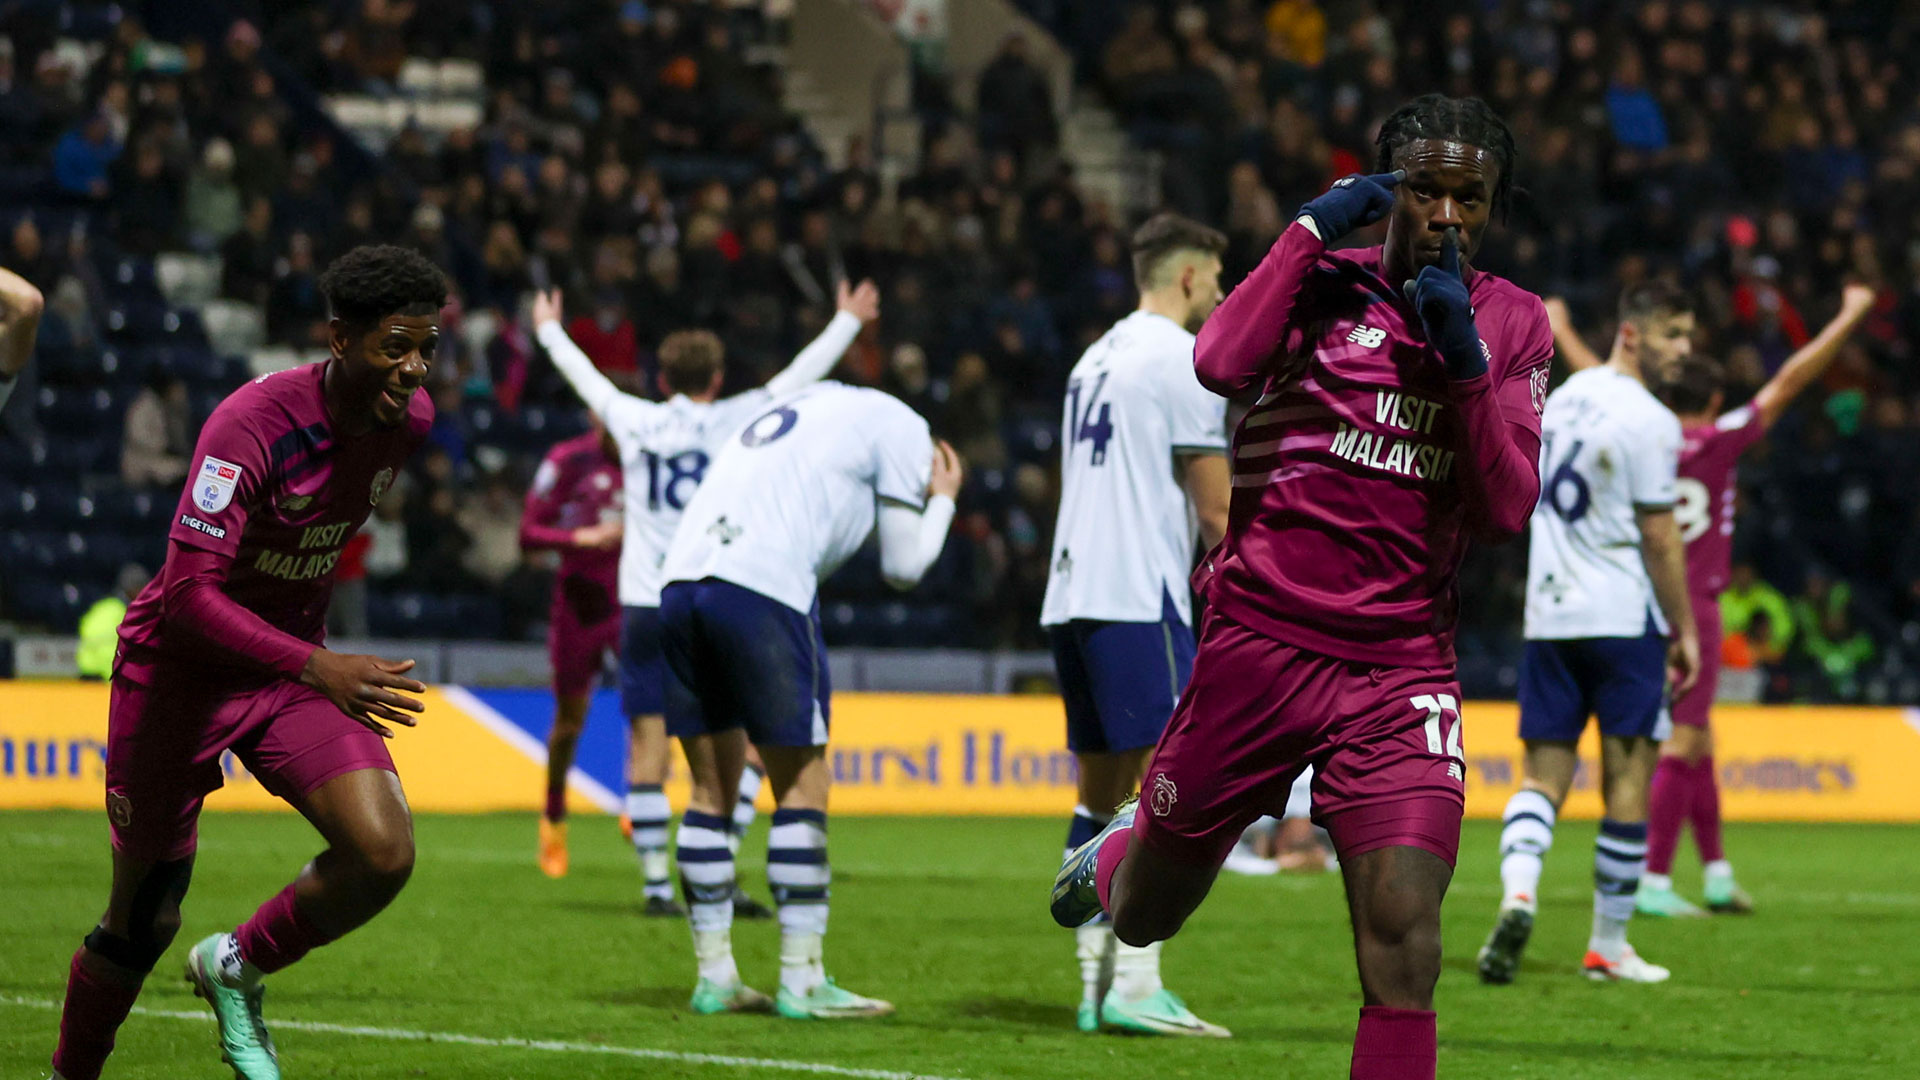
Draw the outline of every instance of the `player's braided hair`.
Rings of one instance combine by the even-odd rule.
[[[394,314],[435,314],[446,304],[448,292],[444,274],[429,259],[414,250],[392,245],[365,245],[354,248],[333,261],[322,274],[318,285],[328,300],[333,316],[353,325],[367,325]]]
[[[1493,157],[1498,169],[1492,207],[1504,221],[1512,192],[1512,179],[1517,156],[1515,139],[1509,126],[1487,103],[1478,97],[1456,98],[1432,92],[1405,103],[1384,119],[1376,139],[1376,172],[1387,173],[1398,167],[1396,159],[1408,144],[1417,140],[1440,140],[1453,141],[1483,149]]]

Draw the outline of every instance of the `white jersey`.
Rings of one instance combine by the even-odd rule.
[[[683,394],[661,403],[624,395],[610,404],[603,422],[619,448],[625,484],[625,525],[619,565],[618,590],[622,606],[657,607],[663,583],[661,566],[682,517],[724,441],[771,404],[775,396],[763,388],[713,402],[697,402]]]
[[[1192,624],[1190,577],[1198,524],[1176,468],[1176,454],[1226,452],[1225,401],[1200,386],[1193,368],[1194,335],[1164,316],[1138,311],[1119,321],[1086,351],[1070,373],[1062,427],[1062,490],[1040,623],[1048,627],[1077,619],[1156,623],[1163,617],[1164,598],[1170,595],[1182,621]]]
[[[1667,631],[1644,560],[1635,508],[1669,508],[1676,501],[1676,474],[1682,438],[1679,420],[1637,380],[1605,365],[1576,372],[1548,398],[1542,421],[1541,496],[1532,517],[1524,633],[1531,640],[1639,637],[1645,634],[1650,616],[1661,634]]]
[[[767,386],[712,402],[698,402],[681,393],[662,403],[617,392],[555,323],[542,327],[538,338],[558,367],[600,419],[619,448],[625,489],[624,531],[618,570],[618,595],[621,606],[658,607],[663,583],[661,567],[684,512],[721,446],[782,393],[823,376],[850,345],[862,326],[858,317],[842,312]]]
[[[934,450],[928,424],[903,402],[880,391],[824,381],[783,399],[750,421],[715,457],[667,552],[663,573],[665,583],[716,578],[753,590],[804,614],[812,611],[819,584],[859,548],[874,528],[879,500],[924,509]]]

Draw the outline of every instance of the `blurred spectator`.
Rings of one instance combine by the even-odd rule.
[[[118,629],[130,603],[148,585],[152,575],[146,568],[134,563],[122,565],[118,573],[114,592],[98,600],[83,613],[78,624],[78,646],[76,650],[76,663],[79,678],[100,681],[110,678],[118,646]]]
[[[242,227],[244,213],[242,199],[238,186],[232,181],[235,158],[232,146],[222,138],[208,140],[199,165],[188,178],[185,200],[186,239],[194,249],[209,252],[216,251]]]
[[[156,367],[149,376],[147,384],[128,407],[124,422],[120,471],[123,482],[131,488],[175,488],[184,480],[188,470],[188,456],[192,450],[188,393],[184,383],[165,369]]]
[[[252,196],[248,202],[241,228],[229,236],[219,249],[222,260],[221,296],[264,307],[275,282],[278,252],[273,235],[272,203],[265,196]]]
[[[1731,570],[1728,587],[1721,595],[1719,601],[1724,630],[1728,634],[1744,634],[1756,614],[1764,613],[1769,624],[1766,638],[1783,653],[1791,646],[1794,636],[1795,618],[1785,596],[1777,589],[1759,577],[1750,561],[1735,562]]]
[[[113,208],[117,221],[114,238],[127,252],[153,254],[172,247],[179,233],[181,202],[180,190],[174,178],[168,171],[165,157],[159,145],[146,138],[135,143],[129,163],[114,182]]]
[[[65,193],[99,201],[107,198],[110,193],[109,169],[120,155],[121,147],[112,137],[110,120],[104,112],[94,112],[79,126],[63,135],[53,151],[54,179]]]
[[[617,290],[603,289],[595,297],[591,309],[575,317],[567,327],[568,334],[600,371],[612,374],[632,374],[638,370],[638,349],[636,328],[626,309],[625,301]]]
[[[1876,654],[1872,638],[1854,626],[1852,613],[1853,591],[1845,582],[1835,582],[1819,571],[1808,572],[1803,593],[1793,601],[1793,615],[1801,648],[1811,661],[1824,684],[1820,687],[1831,700],[1854,701],[1860,697],[1863,670]]]
[[[990,148],[1007,147],[1023,162],[1033,148],[1054,146],[1058,136],[1053,105],[1045,74],[1028,59],[1028,42],[1020,33],[1008,34],[995,58],[979,73],[976,108],[982,145]]]
[[[342,548],[334,570],[334,589],[327,613],[328,634],[351,638],[367,638],[370,633],[368,609],[368,578],[367,557],[375,540],[364,527],[350,538]]]
[[[405,575],[408,568],[409,544],[405,515],[409,499],[410,484],[397,481],[374,508],[358,535],[366,536],[368,543],[362,559],[367,578],[372,582],[386,584]]]
[[[325,298],[319,288],[319,271],[314,254],[312,239],[305,234],[296,232],[289,236],[285,256],[276,266],[274,280],[268,292],[265,306],[268,337],[274,343],[317,348],[326,344],[326,326],[328,311]]]
[[[456,520],[472,541],[465,554],[464,565],[466,571],[488,588],[499,587],[525,558],[519,540],[523,504],[510,481],[502,472],[486,476],[479,492],[463,499]]]

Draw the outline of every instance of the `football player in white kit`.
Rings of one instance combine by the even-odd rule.
[[[673,897],[668,855],[669,804],[663,790],[670,750],[663,717],[666,670],[660,647],[659,612],[662,562],[682,515],[721,444],[774,399],[822,379],[840,359],[865,324],[878,318],[879,292],[870,281],[851,287],[843,281],[837,289],[837,312],[819,336],[762,387],[722,399],[719,394],[725,374],[720,340],[708,331],[679,331],[662,342],[660,384],[668,399],[659,403],[619,391],[572,342],[563,328],[561,298],[558,290],[537,294],[532,308],[537,340],[619,447],[625,488],[624,533],[618,571],[618,594],[623,613],[619,666],[622,707],[632,726],[626,817],[642,868],[646,914],[671,916],[685,913]],[[751,768],[744,774],[732,829],[735,846],[752,819],[761,773]],[[769,914],[757,902],[743,899],[760,918]]]
[[[1687,587],[1684,547],[1673,512],[1682,435],[1678,418],[1648,390],[1690,355],[1694,316],[1690,300],[1675,286],[1655,282],[1628,289],[1620,300],[1620,326],[1607,363],[1572,374],[1547,400],[1543,418],[1541,457],[1542,494],[1532,517],[1520,688],[1520,733],[1526,747],[1524,784],[1506,806],[1501,839],[1503,898],[1495,926],[1477,960],[1483,982],[1510,983],[1534,922],[1543,856],[1551,846],[1554,822],[1576,772],[1576,744],[1591,715],[1598,717],[1601,734],[1601,787],[1605,808],[1594,853],[1594,924],[1582,968],[1593,980],[1661,982],[1669,971],[1640,959],[1625,935],[1646,859],[1648,795],[1660,743],[1672,729],[1667,695],[1689,692],[1700,668],[1699,641]]]
[[[789,1019],[836,1019],[886,1015],[892,1005],[845,990],[826,977],[822,955],[831,875],[826,850],[830,689],[818,614],[817,587],[878,529],[882,575],[899,590],[916,585],[943,549],[962,479],[961,461],[948,444],[932,440],[927,423],[901,401],[881,392],[827,381],[773,403],[727,442],[686,511],[662,569],[661,624],[668,667],[666,718],[669,733],[682,742],[693,786],[678,836],[678,862],[688,902],[699,977],[690,1004],[696,1014],[773,1009]],[[749,745],[759,750],[777,807],[769,836],[768,868],[781,926],[779,991],[773,1001],[742,983],[730,946],[736,862],[727,841],[727,817]]]
[[[1062,489],[1041,623],[1047,629],[1066,710],[1068,746],[1078,762],[1078,801],[1065,843],[1070,853],[1101,831],[1123,799],[1137,791],[1148,755],[1162,734],[1191,673],[1195,651],[1191,588],[1196,536],[1210,549],[1226,531],[1230,491],[1224,399],[1201,387],[1192,368],[1195,334],[1222,299],[1218,281],[1226,237],[1212,229],[1169,212],[1148,219],[1131,238],[1139,307],[1091,345],[1069,374],[1062,430]],[[1200,1019],[1160,983],[1160,943],[1137,948],[1118,942],[1104,917],[1075,931],[1084,994],[1076,1015],[1079,1030],[1226,1037],[1229,1031]]]

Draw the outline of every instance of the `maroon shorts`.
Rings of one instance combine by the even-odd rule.
[[[1708,728],[1711,708],[1716,695],[1721,665],[1723,626],[1717,598],[1695,596],[1692,600],[1700,640],[1701,660],[1699,676],[1691,691],[1669,705],[1673,724],[1702,728]]]
[[[114,849],[143,860],[168,861],[190,856],[197,844],[197,819],[206,795],[223,785],[222,755],[229,749],[268,792],[291,801],[346,773],[368,768],[395,770],[384,738],[347,716],[315,690],[282,679],[236,688],[199,673],[156,665],[146,668],[144,683],[117,673],[111,684],[106,769],[107,806]]]
[[[1336,659],[1281,643],[1211,612],[1203,623],[1192,679],[1146,770],[1134,837],[1178,861],[1219,866],[1246,827],[1262,815],[1282,816],[1293,781],[1307,765],[1313,765],[1313,820],[1328,829],[1342,859],[1396,844],[1420,847],[1454,864],[1464,803],[1464,771],[1457,684],[1452,668],[1396,668]]]
[[[555,695],[564,697],[590,693],[604,668],[606,656],[619,648],[621,625],[621,609],[609,601],[593,602],[586,597],[588,583],[583,579],[567,578],[557,587],[550,613],[548,643]],[[605,589],[593,585],[604,598]]]

